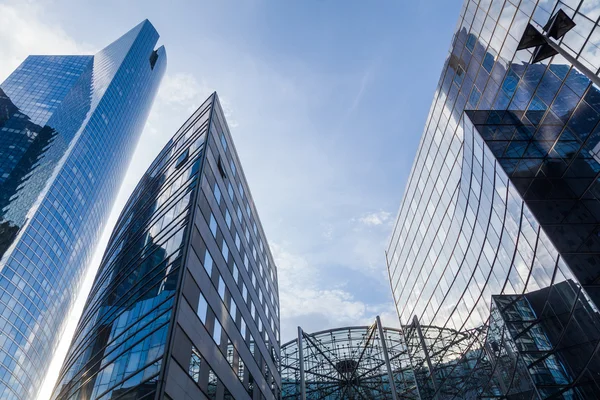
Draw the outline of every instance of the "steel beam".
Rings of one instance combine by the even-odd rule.
[[[299,325],[298,330],[298,342],[299,362],[300,378],[301,396],[301,400],[306,400],[306,390],[305,379],[304,366],[303,343],[303,332],[301,327]]]
[[[383,354],[387,369],[389,382],[392,398],[394,400],[398,399],[396,391],[396,387],[392,369],[389,358],[387,347],[385,340],[383,329],[379,315],[376,319],[377,328],[379,333],[379,338],[381,343],[382,349]]]

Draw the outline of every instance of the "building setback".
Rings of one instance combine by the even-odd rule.
[[[281,381],[278,369],[279,347],[279,306],[276,268],[218,99],[214,92],[178,131],[161,152],[144,175],[121,214],[108,245],[53,395],[53,399],[96,399],[115,398],[138,399],[274,399],[279,397]]]
[[[466,0],[439,83],[386,254],[391,286],[407,342],[421,343],[410,356],[421,399],[438,398],[599,398],[600,382],[597,373],[600,367],[600,317],[598,312],[600,273],[600,158],[600,104],[598,43],[600,8],[594,1],[561,1]],[[437,326],[452,334],[424,338],[419,329],[406,329],[410,326]]]
[[[90,260],[120,186],[125,171],[144,125],[166,66],[165,48],[154,49],[159,35],[149,21],[144,21],[113,43],[93,56],[29,56],[0,86],[0,333],[0,399],[34,399],[41,386]]]

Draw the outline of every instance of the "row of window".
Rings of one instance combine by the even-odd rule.
[[[219,136],[221,145],[223,149],[234,179],[228,178],[226,172],[224,175],[224,184],[226,180],[227,191],[231,201],[234,205],[238,219],[244,228],[244,235],[255,260],[260,265],[260,269],[263,269],[262,264],[258,258],[258,254],[262,255],[262,260],[265,266],[265,274],[269,275],[271,290],[276,292],[277,285],[276,272],[271,259],[268,248],[264,245],[262,231],[259,234],[259,229],[256,221],[258,217],[253,216],[250,204],[250,197],[246,194],[242,182],[245,181],[242,174],[238,174],[232,151],[227,144],[227,140],[225,136],[224,129],[221,127]],[[239,204],[243,202],[248,219],[251,223],[253,233],[255,237],[251,239],[249,226],[243,224],[243,217],[241,208]],[[234,186],[236,186],[241,200],[237,201],[234,191]],[[225,169],[219,159],[220,169]],[[256,250],[260,248],[260,253]]]
[[[211,157],[205,161],[203,172],[209,189],[200,193],[199,207],[213,238],[204,240],[215,240],[222,257],[206,249],[199,255],[203,266],[222,302],[217,314],[222,315],[222,309],[227,311],[259,367],[264,373],[264,377],[274,394],[279,390],[275,384],[275,379],[264,357],[268,357],[275,362],[275,349],[270,340],[269,329],[275,336],[278,328],[276,318],[277,298],[272,281],[276,276],[271,272],[271,282],[267,276],[267,268],[263,267],[268,255],[262,239],[253,239],[261,236],[257,223],[253,221],[248,197],[244,188],[235,178],[241,178],[239,168],[231,161],[224,165],[218,149],[214,147],[216,166]],[[229,338],[220,320],[209,305],[204,295],[200,294],[198,306],[198,315],[243,385],[251,395],[255,388],[254,377],[244,377],[246,364]],[[244,317],[248,312],[254,321],[254,327],[260,334],[259,342],[264,343],[268,353],[262,354],[262,344],[258,347]],[[221,140],[216,142],[211,139],[211,149],[217,144],[222,145],[225,152],[232,151],[221,134]],[[212,196],[221,212],[211,209]],[[245,212],[238,203],[239,198],[244,203]],[[224,179],[216,179],[214,171]],[[240,296],[245,304],[237,303]],[[221,191],[221,187],[227,187],[226,193]],[[244,264],[245,274],[239,267]],[[229,286],[229,283],[231,279],[236,284]],[[231,212],[230,201],[235,212]],[[270,322],[264,325],[263,319]],[[245,307],[243,313],[239,306]],[[247,223],[247,218],[254,222]],[[226,277],[221,274],[232,274]],[[227,230],[231,236],[227,238]],[[218,269],[214,263],[220,264]],[[210,203],[206,196],[211,197]]]

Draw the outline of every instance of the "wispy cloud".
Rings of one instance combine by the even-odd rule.
[[[156,110],[152,115],[152,121],[156,122],[158,118],[164,119],[165,114],[173,112],[183,112],[188,114],[196,110],[209,95],[216,90],[213,86],[209,85],[204,79],[199,81],[192,73],[182,72],[171,73],[167,72],[160,87],[156,100],[157,104]],[[239,126],[233,115],[233,110],[228,99],[219,94],[220,101],[229,126],[233,128]]]
[[[166,74],[160,87],[157,97],[157,101],[169,105],[188,108],[202,101],[211,94],[211,89],[204,81],[200,82],[192,75],[188,73],[181,73]],[[201,105],[197,104],[196,107]]]
[[[25,1],[17,3],[8,2],[0,5],[0,53],[2,60],[0,64],[0,83],[30,54],[82,54],[91,53],[96,50],[89,45],[77,42],[58,26],[45,18],[45,10],[40,4]]]
[[[398,318],[391,301],[378,304],[367,303],[356,298],[354,294],[348,291],[345,287],[344,277],[340,275],[335,279],[327,278],[325,274],[301,256],[291,253],[282,245],[271,243],[270,246],[278,267],[279,279],[279,289],[281,312],[281,338],[283,342],[293,339],[296,327],[301,325],[306,332],[351,325],[371,324],[376,315],[381,315],[385,325],[390,326],[399,326]]]
[[[384,224],[388,224],[390,222],[391,214],[390,212],[382,211],[368,213],[357,219],[358,221],[365,225],[370,226],[379,226]]]

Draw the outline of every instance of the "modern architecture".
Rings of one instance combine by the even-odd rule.
[[[419,352],[410,355],[415,370],[422,371],[416,380],[421,399],[468,398],[600,398],[600,315],[597,308],[600,300],[600,123],[600,47],[598,22],[600,10],[597,2],[586,0],[466,0],[452,41],[386,254],[391,287],[401,323],[441,327],[440,334],[425,340]],[[465,359],[473,373],[463,378]],[[456,354],[454,343],[460,343],[461,352]],[[415,336],[405,330],[408,343]]]
[[[29,56],[0,86],[0,399],[33,399],[41,386],[91,258],[144,125],[166,67],[166,56],[164,48],[155,49],[159,34],[148,21],[144,21],[113,43],[93,56]]]
[[[276,268],[216,92],[210,96],[169,141],[144,175],[123,210],[112,234],[54,392],[53,399],[275,399],[279,397],[281,381],[278,370],[279,348],[279,304]]]

